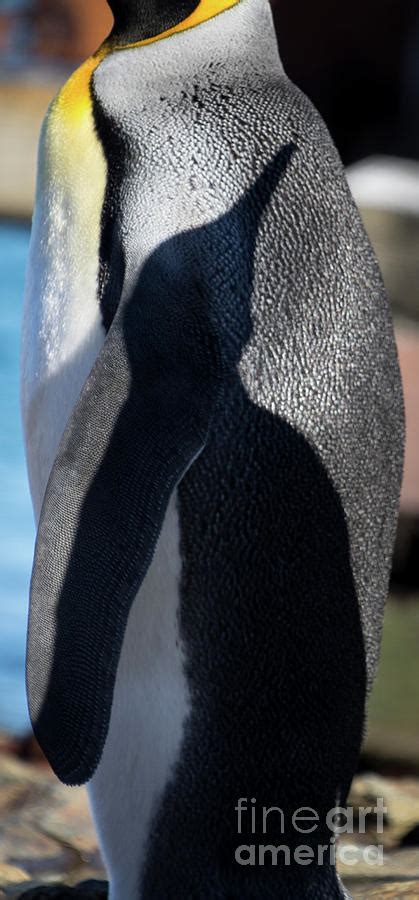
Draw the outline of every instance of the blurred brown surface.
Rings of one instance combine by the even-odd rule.
[[[33,884],[58,882],[72,885],[89,878],[104,878],[104,872],[88,807],[85,788],[68,788],[58,782],[48,766],[21,758],[31,741],[29,737],[24,741],[14,740],[0,735],[0,896],[16,897]]]
[[[0,16],[0,53],[4,53],[7,49],[9,45],[11,38],[11,31],[14,20],[14,16],[10,13],[6,13],[2,12]]]
[[[0,82],[0,119],[2,123],[0,130],[0,217],[31,217],[35,188],[36,164],[38,140],[41,123],[49,103],[57,90],[58,82],[43,84],[18,81],[14,82]]]
[[[396,318],[400,320],[404,319],[419,325],[419,206],[416,213],[412,211],[406,212],[395,211],[390,208],[376,209],[362,208],[361,212],[368,233],[372,241],[379,260],[383,276]],[[419,181],[419,165],[416,177]]]
[[[400,881],[396,880],[386,884],[378,880],[366,890],[363,886],[359,889],[352,889],[352,894],[353,900],[418,900],[419,896],[419,881]]]
[[[403,381],[406,411],[407,429],[407,436],[404,478],[401,501],[401,511],[408,514],[419,513],[419,328],[411,330],[398,328],[398,349]]]
[[[34,31],[34,43],[33,48],[36,55],[44,57],[72,61],[86,58],[97,48],[112,28],[112,15],[105,0],[56,0],[35,0],[31,20]]]

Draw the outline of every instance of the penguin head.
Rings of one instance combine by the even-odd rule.
[[[119,42],[130,43],[148,39],[176,26],[190,15],[199,4],[201,0],[107,0],[114,17],[114,26],[110,38]]]

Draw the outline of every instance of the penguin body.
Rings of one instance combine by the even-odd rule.
[[[327,129],[309,102],[289,83],[280,65],[269,7],[265,0],[242,0],[228,8],[204,0],[160,40],[121,18],[109,43],[64,90],[65,129],[86,128],[86,149],[60,194],[59,162],[51,156],[48,120],[43,149],[52,166],[39,187],[27,297],[24,354],[23,402],[33,494],[40,517],[32,583],[28,652],[29,699],[34,728],[57,774],[69,784],[90,780],[91,802],[109,871],[111,900],[190,898],[336,898],[345,896],[330,855],[319,863],[319,848],[331,845],[326,812],[345,802],[361,744],[366,692],[376,669],[393,542],[403,454],[403,409],[393,329],[380,274]],[[309,846],[314,864],[279,866],[244,862],[239,847],[287,844],[291,853],[302,843]],[[289,823],[302,807],[316,810],[319,827],[302,837]],[[260,810],[281,807],[285,830],[272,820],[264,829]],[[240,798],[247,798],[248,813],[239,832],[236,809]],[[87,83],[89,102],[79,109]]]

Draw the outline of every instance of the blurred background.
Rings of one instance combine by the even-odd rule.
[[[408,421],[408,449],[399,528],[380,673],[371,704],[371,716],[362,765],[373,765],[376,771],[419,772],[419,327],[419,0],[295,0],[272,0],[281,55],[288,74],[312,99],[325,118],[348,169],[350,183],[379,256],[394,311],[405,390]],[[24,687],[24,652],[28,590],[34,534],[26,477],[19,414],[18,381],[19,337],[24,277],[33,200],[38,132],[48,103],[73,68],[97,47],[111,28],[111,17],[104,0],[0,0],[0,351],[1,389],[0,470],[1,487],[0,546],[0,730],[21,736],[28,728]]]

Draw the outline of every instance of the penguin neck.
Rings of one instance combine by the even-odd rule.
[[[177,26],[191,15],[197,7],[209,0],[107,0],[114,16],[114,25],[110,37],[110,43],[129,44],[149,40]]]
[[[105,56],[110,52],[153,42],[185,30],[191,31],[207,20],[214,20],[210,30],[199,36],[189,45],[188,59],[185,58],[185,67],[196,49],[199,54],[201,63],[210,53],[212,62],[215,53],[221,57],[226,51],[231,69],[240,60],[240,71],[271,68],[277,73],[283,70],[279,55],[269,0],[107,0],[115,17],[114,28],[102,48]],[[235,15],[224,23],[219,21],[219,14],[231,10]],[[210,34],[212,39],[209,43],[207,39]]]

